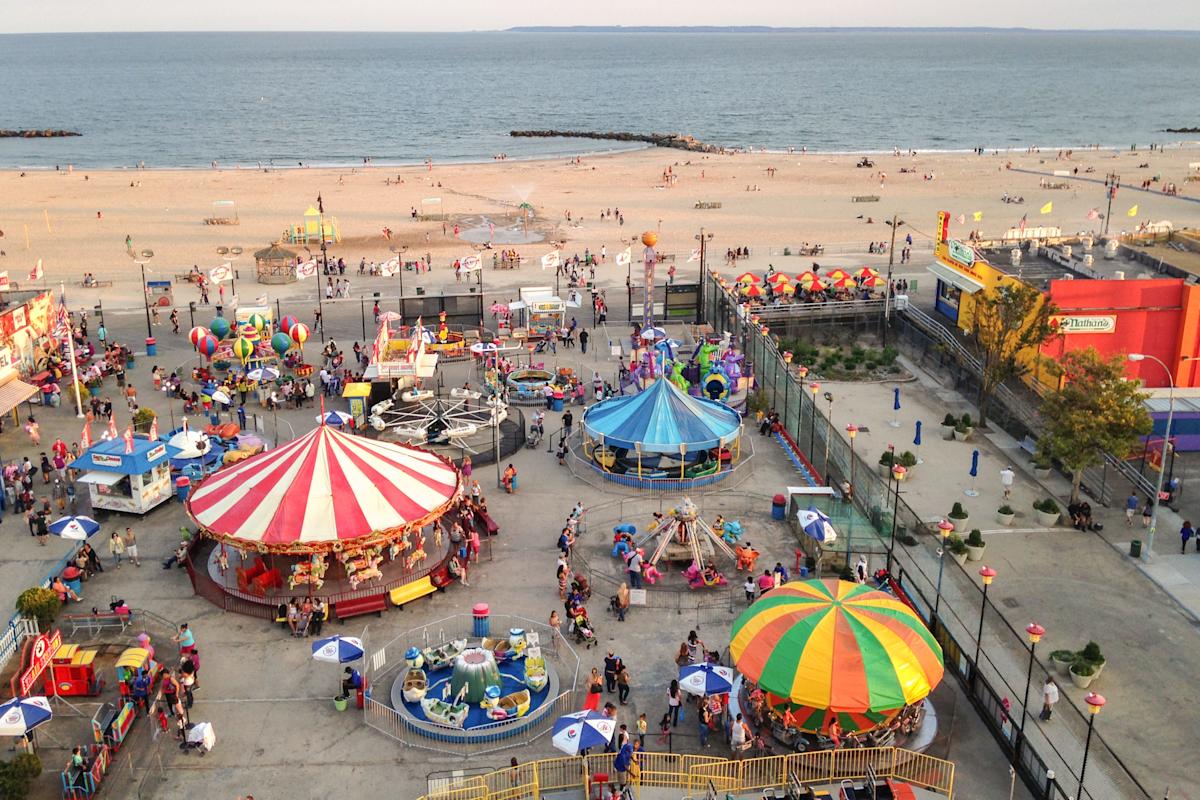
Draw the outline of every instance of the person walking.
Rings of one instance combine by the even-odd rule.
[[[1181,554],[1186,552],[1187,545],[1190,539],[1195,535],[1195,531],[1190,520],[1185,520],[1180,530],[1181,540]],[[1197,551],[1200,552],[1200,540],[1197,544]]]
[[[119,569],[121,565],[123,555],[125,551],[125,545],[123,540],[118,532],[115,529],[111,534],[108,544],[108,548],[110,553],[113,557],[115,568]]]
[[[629,578],[629,584],[632,589],[642,589],[642,566],[643,558],[638,550],[634,548],[629,555],[626,561],[626,568]]]
[[[670,684],[667,692],[668,698],[668,710],[669,722],[671,726],[678,726],[681,717],[682,703],[682,695],[678,680],[673,679]]]
[[[648,723],[645,712],[639,714],[636,725],[639,748],[644,751],[645,749],[645,740],[648,730]]]
[[[1138,508],[1139,504],[1139,500],[1136,493],[1131,493],[1129,497],[1126,499],[1125,508],[1126,523],[1128,527],[1132,527],[1134,515]]]
[[[179,650],[180,654],[186,654],[191,652],[195,647],[195,638],[189,627],[189,623],[182,623],[179,627],[179,631],[177,635],[172,637],[172,641],[179,643]]]
[[[616,690],[617,682],[617,675],[622,662],[620,658],[615,655],[613,650],[609,650],[604,660],[604,674],[606,693],[612,693]]]
[[[731,728],[730,735],[730,745],[735,760],[741,760],[744,756],[744,751],[749,749],[749,745],[752,740],[750,731],[743,719],[743,714],[738,714]]]
[[[1052,677],[1048,675],[1042,689],[1043,707],[1039,716],[1039,720],[1046,721],[1050,720],[1053,712],[1053,706],[1059,701],[1060,697],[1058,688]]]
[[[1015,472],[1010,464],[1000,471],[1000,476],[1003,492],[1003,497],[1006,501],[1011,499],[1012,489],[1015,478]]]
[[[689,664],[698,664],[703,661],[707,651],[705,644],[698,636],[695,630],[689,631],[685,645],[687,649],[688,661]]]
[[[630,678],[627,666],[623,661],[619,665],[616,677],[618,700],[621,705],[626,705],[627,703],[630,691]]]
[[[708,708],[708,696],[701,696],[697,718],[698,732],[700,746],[707,748],[711,746],[708,741],[708,737],[712,718],[710,710]]]
[[[579,340],[581,350],[581,354],[586,354],[590,336],[586,329],[580,331]]]

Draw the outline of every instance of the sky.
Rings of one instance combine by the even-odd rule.
[[[1132,4],[1111,0],[1006,0],[994,3],[949,3],[941,0],[744,0],[735,4],[713,0],[610,0],[575,2],[556,0],[460,0],[453,3],[396,2],[392,0],[336,0],[333,4],[311,0],[102,0],[52,0],[48,2],[8,2],[0,19],[0,32],[205,31],[320,30],[363,31],[441,31],[494,30],[520,25],[731,25],[889,27],[996,27],[1200,30],[1200,3],[1195,0],[1146,0]]]

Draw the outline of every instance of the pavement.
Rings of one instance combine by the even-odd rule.
[[[193,593],[183,570],[164,571],[158,563],[172,551],[186,517],[174,500],[143,518],[111,517],[102,532],[131,523],[138,533],[144,566],[108,569],[85,586],[83,609],[116,595],[173,623],[190,622],[202,654],[202,675],[192,719],[213,722],[218,744],[205,758],[181,753],[168,737],[153,738],[147,722],[138,721],[111,774],[110,797],[231,799],[249,793],[261,798],[342,794],[349,782],[362,794],[414,797],[424,792],[427,772],[507,764],[510,755],[524,761],[557,755],[544,738],[514,751],[467,758],[405,747],[364,723],[354,711],[338,713],[330,700],[337,686],[337,667],[311,661],[308,642],[295,640],[263,621],[221,611]],[[487,601],[496,612],[542,620],[559,604],[554,576],[555,542],[561,522],[577,498],[594,505],[630,495],[582,483],[543,450],[522,450],[512,457],[522,476],[519,493],[509,496],[492,490],[485,466],[476,470],[501,530],[492,543],[491,556],[472,571],[470,588],[457,586],[400,610],[328,628],[357,636],[365,630],[371,642],[384,643],[414,628],[454,614],[467,614],[476,601]],[[593,612],[602,646],[582,654],[582,670],[597,666],[609,646],[627,657],[634,685],[629,706],[621,708],[621,720],[631,722],[644,711],[653,726],[664,709],[664,689],[675,671],[673,656],[688,630],[696,628],[711,648],[727,646],[731,612],[692,616],[665,610],[635,608],[626,623],[617,624],[598,608]],[[945,682],[935,698],[944,727],[930,754],[957,760],[959,796],[1000,800],[1009,796],[1008,770],[993,740],[952,680]],[[57,540],[42,549],[28,534],[24,521],[9,515],[0,526],[7,547],[0,561],[0,578],[10,602],[21,589],[44,576],[70,548]],[[62,705],[42,745],[46,767],[34,797],[58,796],[57,772],[73,744],[85,741],[93,704],[79,702],[74,709]],[[743,492],[767,497],[798,480],[794,468],[778,446],[756,438],[752,478]],[[139,360],[130,374],[146,403],[166,417],[166,400],[152,395],[149,368],[155,362],[168,369],[190,365],[195,358],[183,335],[173,338],[164,324],[158,357]],[[328,333],[345,345],[361,338],[358,303],[327,308]],[[59,436],[76,441],[81,427],[70,409],[40,410],[44,446]],[[106,310],[107,324],[115,340],[138,341],[144,333],[142,309]],[[559,350],[558,364],[614,372],[617,366],[602,347],[587,353]],[[0,436],[0,450],[7,459],[35,453],[24,433],[10,424]],[[281,412],[280,419],[300,433],[311,428],[313,409]],[[672,742],[676,751],[701,752],[692,726],[685,724]],[[465,364],[446,367],[446,384],[459,386],[467,377]],[[785,556],[787,543],[755,542]],[[171,643],[155,633],[159,653],[171,651]],[[618,321],[609,327],[612,336],[625,334],[625,323]],[[312,361],[319,345],[312,340],[306,348]],[[1113,674],[1122,672],[1113,652]],[[550,414],[548,431],[559,427]],[[702,752],[721,754],[721,745]],[[119,427],[128,416],[118,411]]]

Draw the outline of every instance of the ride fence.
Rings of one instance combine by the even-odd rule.
[[[548,668],[555,669],[559,680],[559,694],[532,712],[540,715],[534,724],[515,730],[509,723],[497,722],[472,728],[476,741],[456,743],[451,736],[437,737],[435,723],[423,723],[435,729],[433,735],[393,708],[390,703],[391,687],[406,666],[404,653],[411,646],[423,648],[459,639],[476,639],[473,615],[454,615],[405,631],[378,649],[367,646],[368,656],[364,677],[372,691],[364,699],[364,720],[367,725],[411,747],[455,755],[472,754],[479,755],[529,745],[549,732],[555,719],[564,714],[579,710],[581,702],[578,697],[580,661],[577,653],[563,638],[561,634],[543,623],[512,615],[490,615],[489,624],[493,631],[508,631],[511,627],[538,633],[540,646]],[[445,728],[449,735],[458,729]]]

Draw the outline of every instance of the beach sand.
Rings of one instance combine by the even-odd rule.
[[[0,173],[1,268],[23,286],[34,263],[42,258],[47,282],[77,281],[85,271],[116,284],[102,295],[107,303],[137,304],[140,274],[126,254],[125,237],[131,235],[134,249],[153,248],[152,278],[171,278],[197,264],[204,270],[220,263],[216,247],[238,245],[247,250],[237,265],[244,282],[253,277],[252,252],[278,239],[321,194],[326,214],[337,219],[344,241],[331,247],[330,257],[344,256],[355,274],[360,257],[378,261],[389,257],[388,244],[409,246],[408,257],[431,252],[436,272],[421,281],[434,287],[454,283],[448,263],[473,251],[471,243],[453,238],[454,220],[470,226],[486,215],[500,227],[517,224],[516,205],[528,201],[537,211],[534,227],[551,240],[566,240],[564,255],[607,247],[608,260],[596,273],[601,286],[624,284],[612,257],[645,229],[660,232],[659,250],[677,253],[681,280],[699,267],[686,261],[701,226],[713,233],[711,263],[720,265],[726,248],[749,245],[758,256],[819,241],[831,249],[889,239],[890,229],[883,221],[898,213],[919,250],[928,250],[938,209],[966,217],[952,232],[964,237],[971,228],[996,236],[1027,215],[1027,225],[1058,225],[1066,232],[1100,230],[1103,220],[1087,220],[1089,209],[1106,210],[1105,173],[1118,172],[1124,185],[1113,205],[1112,231],[1131,229],[1144,220],[1170,220],[1178,226],[1200,223],[1200,204],[1126,187],[1157,175],[1195,197],[1200,184],[1185,183],[1189,162],[1200,158],[1196,150],[1177,148],[1161,152],[1076,151],[1069,161],[1052,153],[874,155],[875,168],[856,168],[856,155],[778,154],[706,155],[663,149],[583,158],[579,164],[562,159],[394,168],[253,170],[99,171]],[[493,271],[484,255],[491,290],[545,281],[548,274],[530,266],[518,272]],[[205,225],[215,200],[235,200],[240,225]],[[439,222],[412,221],[412,207],[450,217],[447,234]],[[354,296],[395,279],[354,279]],[[274,297],[312,293],[311,284],[273,288]],[[545,243],[519,246],[519,252],[534,259],[553,248]],[[625,223],[600,219],[600,209],[617,207]],[[1070,183],[1068,189],[1039,188],[1041,177]],[[1077,177],[1048,178],[1053,170],[1077,168]],[[1024,205],[1002,203],[1005,194],[1024,196]],[[669,167],[677,179],[668,189],[662,174]],[[696,209],[697,202],[720,203],[720,209]],[[859,195],[880,197],[877,202],[852,202]],[[1038,213],[1045,202],[1053,202],[1052,214]],[[394,231],[391,243],[381,233],[386,226]],[[83,300],[100,291],[75,291]],[[1127,210],[1137,203],[1137,217],[1127,217]]]

